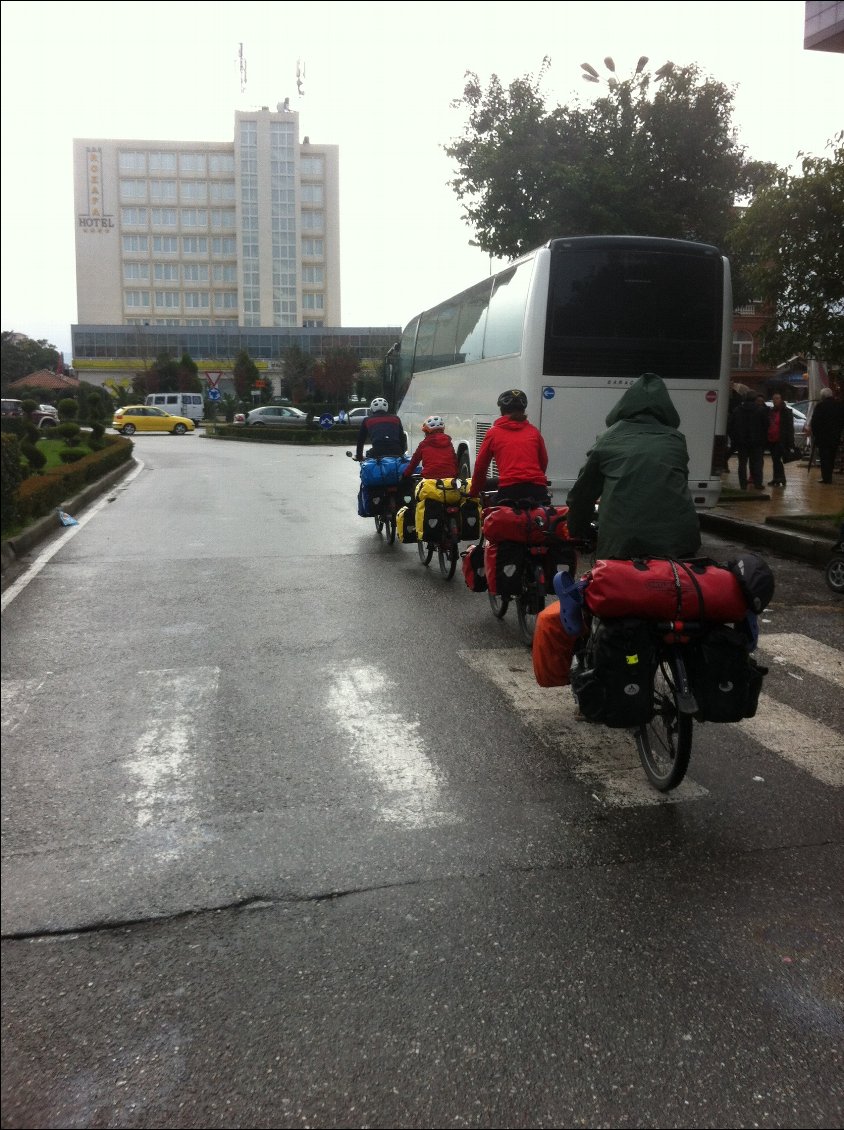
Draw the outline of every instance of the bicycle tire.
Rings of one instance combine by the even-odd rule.
[[[391,512],[385,516],[384,523],[387,536],[387,540],[390,545],[395,543],[397,529],[396,522],[396,514]]]
[[[417,546],[419,557],[423,565],[427,567],[430,563],[433,557],[435,547],[430,543],[426,543],[419,539]]]
[[[444,547],[440,546],[437,551],[440,571],[444,579],[451,580],[455,575],[457,563],[459,555],[457,545],[452,543]]]
[[[545,606],[544,575],[541,566],[535,566],[532,570],[531,579],[526,582],[524,590],[516,599],[517,618],[521,637],[526,646],[531,647],[535,629],[536,617]]]
[[[692,749],[693,719],[691,715],[681,713],[678,706],[675,675],[668,659],[662,659],[655,673],[654,690],[655,715],[650,722],[639,727],[635,732],[636,745],[644,771],[652,785],[661,792],[666,792],[678,786],[686,775]]]
[[[506,614],[510,604],[511,596],[500,596],[487,592],[488,598],[493,614],[497,620],[502,620]]]
[[[375,515],[374,519],[376,531],[380,537],[382,535],[384,528],[384,517],[381,515]]]

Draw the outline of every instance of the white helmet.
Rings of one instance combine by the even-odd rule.
[[[375,413],[378,412],[386,412],[390,409],[387,400],[382,397],[377,397],[372,400],[370,407],[371,412]]]
[[[433,415],[425,420],[422,426],[423,432],[428,433],[439,431],[444,431],[445,426],[445,422],[441,416]]]

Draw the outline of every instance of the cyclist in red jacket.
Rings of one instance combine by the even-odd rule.
[[[454,478],[457,474],[457,458],[451,438],[445,432],[445,423],[442,417],[434,415],[427,418],[421,427],[425,436],[411,456],[409,464],[403,473],[403,477],[410,478],[421,462],[422,467],[421,474],[423,478],[436,479]]]
[[[501,393],[497,402],[501,414],[486,434],[479,449],[472,478],[472,494],[478,494],[484,490],[491,463],[494,459],[499,470],[497,500],[532,499],[544,504],[548,499],[547,475],[548,455],[542,435],[526,418],[527,396],[522,390],[512,389]]]

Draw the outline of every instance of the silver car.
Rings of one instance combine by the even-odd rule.
[[[249,426],[273,426],[296,425],[303,426],[307,419],[307,414],[299,409],[290,406],[276,405],[267,405],[252,410],[246,415],[245,424]]]

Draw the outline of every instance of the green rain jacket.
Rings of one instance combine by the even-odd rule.
[[[679,417],[661,377],[647,372],[635,381],[605,418],[608,430],[599,437],[568,496],[569,528],[574,537],[586,537],[594,517],[594,504],[599,501],[597,556],[602,558],[663,557],[693,557],[700,546],[699,522],[688,488],[688,453],[685,437],[678,431]]]

